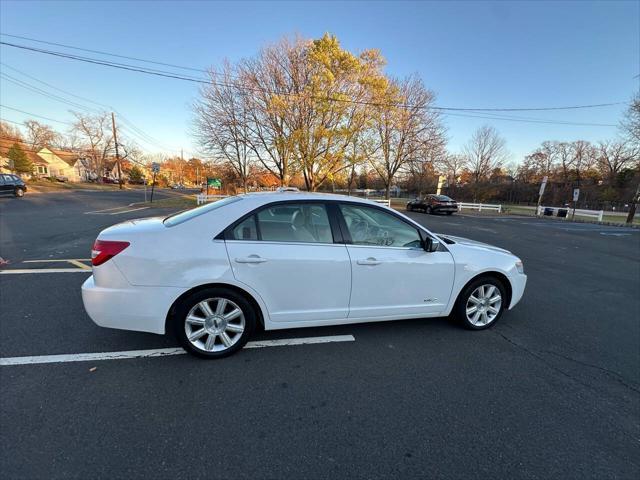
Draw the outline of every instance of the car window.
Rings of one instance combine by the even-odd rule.
[[[244,220],[235,227],[233,228],[232,233],[233,239],[238,240],[258,240],[258,236],[256,226],[256,222],[255,215],[251,215],[251,216]]]
[[[333,238],[326,208],[323,204],[303,203],[299,204],[283,204],[270,206],[259,211],[257,215],[261,240],[266,241],[320,243],[333,243]]]
[[[171,227],[182,223],[201,215],[241,200],[241,197],[236,196],[232,196],[194,208],[176,213],[165,218],[163,222],[166,226]]]
[[[12,183],[13,180],[10,175],[8,175],[4,174],[6,175],[1,175],[2,178],[3,176],[4,183],[8,184]]]
[[[342,204],[340,208],[353,243],[357,245],[421,248],[421,239],[418,230],[394,216],[379,209],[365,206],[348,205]]]
[[[0,185],[4,185],[5,184],[4,177],[3,175],[0,175]]]

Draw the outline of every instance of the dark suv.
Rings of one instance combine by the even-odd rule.
[[[22,179],[16,175],[12,174],[0,174],[0,195],[12,195],[16,197],[23,197],[25,192],[27,191],[27,187]]]
[[[416,211],[421,210],[428,214],[437,213],[444,213],[450,215],[459,209],[458,208],[456,201],[447,196],[443,195],[429,194],[422,198],[417,198],[407,203],[406,208],[409,211]]]

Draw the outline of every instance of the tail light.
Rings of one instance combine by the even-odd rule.
[[[125,241],[118,241],[96,240],[92,248],[91,257],[93,266],[98,266],[104,263],[121,252],[131,244]]]

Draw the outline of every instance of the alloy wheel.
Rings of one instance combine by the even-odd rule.
[[[230,348],[239,341],[246,327],[244,312],[235,302],[223,297],[207,298],[199,302],[190,310],[185,319],[184,327],[187,339],[194,347],[205,352],[222,352]]]
[[[502,297],[499,289],[495,285],[489,284],[485,284],[476,288],[469,297],[466,303],[466,316],[468,321],[473,325],[477,327],[483,327],[491,323],[496,319],[500,312],[502,304]]]

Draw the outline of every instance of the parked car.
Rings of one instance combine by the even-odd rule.
[[[186,187],[183,184],[179,183],[171,185],[171,189],[183,189]]]
[[[205,358],[224,357],[242,348],[258,325],[270,330],[453,315],[466,327],[477,331],[494,325],[506,309],[512,309],[522,297],[526,282],[522,262],[509,251],[465,239],[437,235],[399,212],[367,200],[335,195],[286,191],[233,196],[164,218],[158,217],[127,221],[101,231],[92,249],[93,274],[82,286],[83,303],[90,318],[99,326],[161,334],[173,332],[187,351]]]
[[[407,203],[406,208],[409,211],[422,211],[429,214],[438,213],[446,213],[447,215],[451,215],[459,209],[456,201],[447,196],[443,195],[430,194],[421,198],[417,198]]]
[[[27,190],[27,187],[25,183],[19,176],[12,174],[0,174],[0,195],[12,195],[16,197],[23,197]]]

